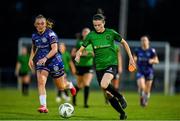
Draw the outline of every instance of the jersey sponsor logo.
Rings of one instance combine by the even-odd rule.
[[[94,49],[103,48],[110,47],[112,45],[108,44],[109,45],[106,45],[94,46]]]
[[[41,42],[46,43],[47,41],[48,40],[44,37],[40,39],[43,41]]]

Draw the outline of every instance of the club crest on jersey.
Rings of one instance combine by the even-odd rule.
[[[46,43],[47,41],[48,40],[44,37],[42,38],[41,38],[43,43]]]
[[[59,71],[59,67],[58,66],[54,66],[53,70],[54,68],[54,71]]]
[[[35,41],[36,43],[39,42],[39,39],[36,39]]]
[[[111,35],[107,34],[109,35],[106,35],[106,39],[109,40],[111,39]]]

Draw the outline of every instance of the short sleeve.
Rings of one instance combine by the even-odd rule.
[[[86,37],[84,41],[83,42],[82,46],[86,47],[90,44],[91,40],[91,37],[90,32]]]
[[[113,36],[115,41],[121,42],[122,40],[122,38],[120,34],[114,30],[112,29]]]
[[[157,55],[156,50],[153,48],[151,48],[152,57],[158,56]]]
[[[35,42],[33,41],[35,41],[34,37],[35,39],[35,34],[32,34],[32,43],[34,46]]]
[[[81,40],[77,40],[76,47],[78,50],[81,46],[81,43],[80,42]]]
[[[57,43],[58,43],[58,38],[56,34],[54,33],[56,32],[50,31],[48,35],[50,42],[50,44]]]
[[[116,52],[119,52],[120,50],[120,48],[118,44],[115,44],[115,48]]]

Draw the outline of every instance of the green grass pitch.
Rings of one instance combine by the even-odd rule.
[[[33,90],[32,88],[30,91],[30,95],[28,96],[22,96],[20,92],[21,91],[19,91],[15,89],[0,89],[0,120],[56,120],[65,120],[59,116],[58,111],[58,106],[61,105],[55,102],[56,91],[48,89],[47,94],[47,100],[49,112],[48,114],[41,114],[37,112],[37,108],[39,107],[39,100],[38,96],[37,89]],[[125,92],[122,94],[124,94],[128,102],[128,106],[125,110],[128,116],[128,120],[180,120],[180,95],[166,96],[162,94],[156,93],[152,93],[148,107],[143,108],[139,106],[139,98],[137,93],[135,92]],[[94,91],[90,92],[89,103],[90,107],[86,110],[83,106],[83,95],[82,91],[78,94],[77,101],[77,105],[75,109],[74,115],[70,118],[67,120],[79,120],[77,121],[84,120],[119,120],[119,116],[117,112],[109,105],[105,104],[104,97],[102,91]]]

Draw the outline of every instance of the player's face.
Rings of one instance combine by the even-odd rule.
[[[149,39],[146,37],[142,37],[141,40],[141,46],[146,49],[150,48],[149,47]]]
[[[59,46],[60,52],[63,53],[65,52],[66,48],[64,43],[61,43]]]
[[[93,20],[93,25],[96,31],[96,32],[100,32],[100,33],[104,31],[104,28],[105,22],[101,20]]]
[[[35,24],[34,24],[38,32],[41,33],[45,31],[46,27],[46,19],[44,18],[39,18],[41,19],[36,19],[35,22]]]
[[[90,31],[88,28],[85,28],[84,30],[83,28],[82,35],[84,39],[88,34]]]
[[[23,47],[22,50],[22,55],[26,55],[27,53],[27,48]]]

